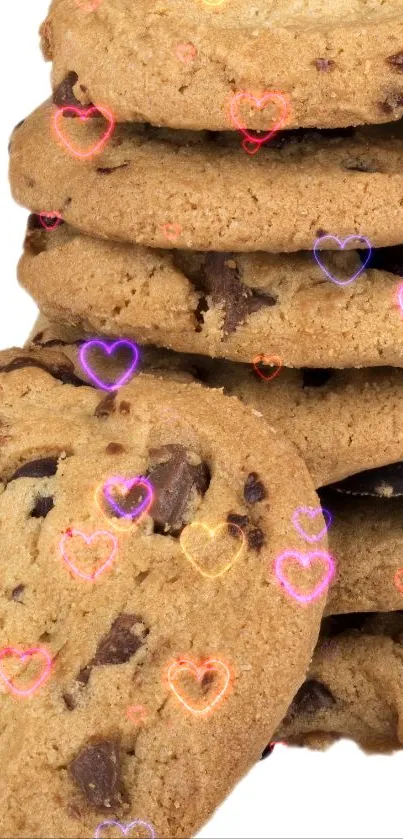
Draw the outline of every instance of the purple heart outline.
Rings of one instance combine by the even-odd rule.
[[[153,489],[152,485],[148,479],[142,476],[138,476],[128,479],[118,476],[107,480],[103,487],[103,493],[108,503],[115,511],[120,518],[133,519],[139,517],[144,510],[151,507],[153,500]],[[119,504],[112,497],[109,489],[116,484],[123,486],[130,492],[132,488],[138,485],[142,485],[146,487],[146,496],[131,512],[125,512]]]
[[[304,554],[295,550],[288,550],[277,557],[274,568],[276,577],[281,586],[285,588],[289,595],[300,603],[306,604],[314,600],[321,595],[328,586],[335,573],[335,564],[333,558],[327,552],[319,551],[315,551]],[[309,594],[303,594],[298,591],[287,578],[282,567],[284,562],[288,559],[294,559],[305,569],[309,567],[315,558],[321,559],[327,567],[323,578],[312,590]]]
[[[320,268],[331,281],[341,286],[346,286],[350,284],[364,271],[370,260],[372,253],[372,247],[367,237],[359,235],[352,235],[348,237],[343,241],[337,237],[330,234],[325,234],[316,240],[313,251],[315,259]],[[319,244],[325,240],[330,239],[337,242],[342,251],[345,249],[346,244],[352,240],[359,240],[367,244],[368,254],[365,260],[353,276],[349,280],[344,281],[336,279],[328,270],[322,261],[318,252]]]
[[[118,389],[125,384],[131,378],[135,371],[139,360],[139,349],[135,343],[125,339],[120,339],[110,344],[108,342],[97,339],[91,339],[83,344],[80,349],[79,356],[81,365],[89,378],[101,389],[111,392]],[[129,369],[125,372],[113,383],[109,385],[97,376],[86,357],[87,353],[97,346],[105,353],[109,356],[115,352],[117,348],[125,347],[129,349],[133,357]]]
[[[301,506],[294,511],[292,518],[292,522],[295,528],[302,537],[302,538],[312,544],[321,540],[324,536],[330,527],[332,522],[332,518],[331,514],[327,509],[319,507],[315,508]],[[315,536],[310,536],[299,522],[299,518],[301,514],[307,515],[310,519],[314,519],[318,515],[323,514],[325,520],[325,524],[320,533]]]
[[[139,825],[146,828],[148,832],[150,839],[155,839],[155,830],[153,825],[142,820],[138,819],[125,825],[119,821],[113,820],[107,820],[97,826],[94,836],[94,839],[99,839],[101,830],[102,830],[106,827],[113,826],[119,827],[122,832],[124,836],[127,836],[129,831],[134,827]]]

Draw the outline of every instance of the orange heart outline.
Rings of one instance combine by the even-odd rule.
[[[109,140],[115,128],[115,120],[110,110],[105,107],[100,105],[85,107],[79,107],[68,105],[56,109],[53,120],[54,131],[59,139],[71,154],[77,158],[84,159],[90,158],[100,152]],[[74,112],[81,121],[87,121],[90,117],[91,113],[95,114],[100,113],[108,123],[108,126],[97,143],[93,144],[90,149],[84,152],[78,148],[66,138],[59,124],[60,119],[68,111]]]
[[[282,360],[279,356],[275,355],[269,356],[263,353],[262,353],[254,357],[252,362],[254,371],[266,382],[272,381],[275,377],[279,375],[283,366]],[[261,372],[257,366],[257,364],[262,362],[268,365],[272,361],[278,362],[277,368],[273,373],[268,376],[266,376]]]
[[[182,659],[171,662],[167,672],[167,680],[170,688],[176,697],[187,710],[196,715],[202,716],[212,711],[223,698],[231,682],[231,672],[228,666],[222,660],[210,658],[202,661],[197,666],[191,659]],[[183,697],[177,690],[173,682],[175,677],[180,670],[182,672],[187,671],[192,672],[200,683],[203,677],[207,672],[212,671],[221,672],[225,677],[223,686],[217,694],[212,702],[204,708],[196,708],[190,704],[188,697]]]
[[[203,576],[210,579],[214,579],[224,574],[233,566],[243,550],[246,541],[244,532],[238,525],[226,522],[221,522],[213,528],[202,522],[193,522],[184,528],[180,536],[180,545],[182,550],[186,557],[196,569]],[[229,562],[218,572],[205,572],[192,557],[183,545],[183,539],[184,535],[189,529],[196,527],[206,529],[211,538],[214,538],[216,531],[223,528],[235,527],[241,535],[242,541],[241,545],[233,559]]]
[[[230,117],[232,122],[235,127],[249,143],[258,145],[256,151],[248,151],[249,155],[257,152],[260,146],[268,142],[283,127],[288,115],[289,107],[289,103],[285,94],[279,91],[267,91],[259,98],[247,91],[240,91],[232,97],[230,104]],[[276,100],[281,104],[282,110],[280,116],[272,129],[258,137],[252,136],[246,126],[242,124],[238,118],[236,111],[238,104],[242,99],[252,101],[259,112],[264,110],[267,104]]]
[[[403,594],[403,580],[400,578],[403,577],[403,568],[399,568],[396,572],[394,576],[394,583],[396,588]]]

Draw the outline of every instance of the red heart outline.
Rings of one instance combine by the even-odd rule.
[[[276,355],[268,356],[264,354],[260,354],[253,359],[253,367],[255,371],[263,380],[267,382],[272,381],[275,377],[279,375],[283,366],[282,359]],[[267,365],[272,361],[278,362],[276,370],[268,376],[265,376],[262,372],[257,366],[257,364],[263,362]]]
[[[53,121],[53,125],[57,136],[70,153],[81,159],[86,159],[100,152],[110,138],[115,127],[115,121],[110,110],[100,105],[87,107],[79,107],[68,105],[56,109]],[[76,114],[81,121],[85,122],[89,120],[91,114],[102,114],[108,123],[108,127],[97,143],[93,144],[89,150],[83,151],[70,142],[63,132],[59,124],[61,118],[68,112]]]
[[[63,220],[61,216],[58,212],[54,211],[50,212],[43,211],[38,214],[39,219],[40,223],[44,229],[48,231],[52,231],[56,229],[61,224]],[[52,225],[46,224],[45,218],[55,219],[55,221]]]
[[[258,98],[254,96],[250,93],[241,91],[234,95],[231,100],[230,107],[230,113],[231,119],[236,129],[242,133],[245,139],[243,144],[244,150],[251,154],[255,154],[259,149],[261,145],[268,142],[283,126],[288,115],[289,104],[284,94],[277,91],[268,92],[264,93],[262,97]],[[263,110],[269,102],[277,99],[281,102],[282,110],[279,118],[271,131],[257,138],[251,135],[246,127],[239,120],[236,113],[236,109],[241,100],[249,100],[254,103],[258,110]],[[245,141],[257,146],[256,150],[249,151],[244,145]]]
[[[45,660],[44,670],[38,678],[29,688],[22,690],[15,687],[12,680],[7,677],[0,663],[0,676],[12,693],[22,697],[27,697],[33,694],[44,682],[48,677],[51,671],[52,659],[50,653],[43,647],[30,648],[24,651],[17,648],[7,647],[0,650],[0,661],[7,655],[18,656],[22,662],[34,655],[41,655]]]

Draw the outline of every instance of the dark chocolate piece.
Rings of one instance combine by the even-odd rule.
[[[125,162],[121,164],[113,167],[97,167],[96,172],[100,174],[107,175],[119,169],[125,168],[129,166],[129,162]]]
[[[212,300],[213,305],[224,306],[224,317],[223,328],[224,334],[231,334],[244,322],[248,315],[259,310],[262,306],[274,306],[277,302],[273,295],[255,291],[244,284],[241,279],[242,274],[239,265],[231,254],[221,253],[208,253],[205,258],[203,269],[203,290]]]
[[[88,803],[96,809],[109,809],[118,807],[122,804],[121,785],[121,770],[118,743],[108,740],[104,740],[97,743],[86,745],[70,764],[69,769],[72,777],[85,796]]]
[[[379,106],[383,113],[388,114],[393,114],[403,108],[403,91],[395,91],[389,93],[383,102],[379,102]]]
[[[6,373],[27,367],[36,367],[41,369],[60,381],[64,384],[70,384],[77,387],[84,386],[86,383],[77,377],[74,372],[74,367],[73,363],[66,359],[66,361],[61,363],[52,363],[46,364],[33,356],[26,355],[17,357],[7,364],[0,366],[0,372]]]
[[[248,544],[250,548],[255,550],[258,552],[260,551],[264,543],[264,534],[260,528],[254,528],[248,532],[247,537]]]
[[[254,504],[266,498],[267,494],[266,490],[257,473],[253,472],[247,476],[244,488],[244,499],[249,504]]]
[[[326,492],[335,492],[350,495],[358,495],[390,498],[403,496],[403,461],[397,462],[373,469],[366,470],[326,487]]]
[[[272,754],[272,753],[274,749],[275,743],[269,743],[264,749],[261,756],[260,760],[264,760],[265,759]]]
[[[21,598],[23,593],[25,589],[25,585],[24,584],[20,584],[14,588],[11,594],[11,597],[14,601],[22,603]]]
[[[233,513],[229,513],[226,520],[229,525],[228,530],[231,536],[240,537],[239,528],[243,531],[248,527],[249,523],[249,516],[245,515]]]
[[[334,706],[336,701],[331,692],[323,683],[313,679],[309,679],[303,683],[295,696],[287,713],[286,720],[290,720],[297,715],[311,715]]]
[[[54,476],[56,474],[58,466],[58,457],[46,457],[38,459],[25,463],[15,471],[9,480],[8,483],[16,479],[25,477],[32,478],[41,478]]]
[[[92,666],[107,665],[115,665],[125,663],[143,646],[144,640],[149,631],[144,625],[142,619],[132,614],[122,614],[115,619],[108,633],[99,643],[94,657],[91,663]],[[137,624],[141,624],[141,628],[138,634],[131,630]]]
[[[54,501],[52,496],[46,496],[42,497],[38,497],[36,501],[35,505],[30,514],[30,517],[37,518],[45,518],[48,514],[54,507]]]
[[[123,445],[119,443],[111,442],[106,446],[105,450],[107,454],[115,455],[113,454],[119,454],[125,451],[125,449]]]
[[[111,393],[107,393],[100,402],[99,402],[94,411],[94,416],[100,418],[107,417],[112,414],[116,411],[116,406],[115,402],[116,396],[116,391]]]
[[[399,72],[403,72],[403,50],[390,56],[386,60],[391,67]]]
[[[150,480],[154,490],[154,499],[148,514],[153,518],[155,531],[164,534],[168,532],[177,535],[186,524],[186,515],[189,504],[195,495],[204,495],[208,488],[210,481],[210,475],[207,465],[202,462],[196,465],[192,465],[187,456],[187,451],[183,446],[176,444],[169,444],[150,451],[150,456],[155,462],[147,472],[147,476]]]

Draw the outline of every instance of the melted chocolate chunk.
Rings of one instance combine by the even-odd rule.
[[[302,372],[302,387],[319,387],[324,386],[328,382],[334,372],[331,369],[303,368],[301,372]]]
[[[399,110],[403,107],[403,93],[400,91],[396,91],[388,94],[385,100],[379,103],[380,109],[386,114],[392,114]]]
[[[245,515],[233,513],[229,513],[226,520],[229,525],[228,530],[231,536],[240,537],[239,531],[239,527],[243,532],[248,527],[249,523],[249,516]]]
[[[97,167],[96,172],[103,175],[107,175],[119,169],[125,168],[130,165],[129,164],[128,162],[125,162],[121,164],[113,167]]]
[[[403,50],[388,57],[386,60],[389,65],[399,72],[403,72]]]
[[[336,67],[336,62],[333,60],[325,58],[317,58],[312,62],[318,71],[328,72],[332,70]]]
[[[303,683],[295,696],[287,713],[286,720],[289,720],[297,715],[308,715],[315,714],[319,711],[333,707],[336,701],[331,692],[324,684],[314,679],[310,679]]]
[[[264,760],[265,759],[272,754],[275,744],[273,743],[269,743],[264,749],[261,756],[260,760]]]
[[[251,472],[248,476],[245,483],[244,490],[244,497],[246,502],[250,504],[256,503],[264,499],[267,495],[266,489],[263,484],[259,479],[259,477],[256,472]]]
[[[248,544],[250,548],[255,550],[258,552],[260,551],[264,543],[264,534],[260,528],[254,528],[248,532],[247,537]]]
[[[24,477],[35,478],[41,478],[54,476],[56,474],[58,466],[58,457],[44,457],[46,458],[37,459],[26,463],[17,469],[8,481],[8,483],[16,479]]]
[[[37,498],[35,505],[30,514],[30,517],[37,518],[45,518],[48,514],[54,507],[54,501],[52,496],[46,496]]]
[[[116,406],[115,402],[116,396],[116,392],[111,392],[113,393],[109,393],[99,402],[94,411],[94,416],[99,417],[97,418],[107,417],[112,414],[116,411]]]
[[[371,269],[375,269],[385,271],[399,276],[403,276],[403,245],[397,245],[395,246],[373,249],[368,266]],[[363,262],[368,258],[368,250],[358,251],[360,257]]]
[[[205,293],[211,297],[213,304],[223,306],[224,310],[224,317],[223,328],[224,334],[231,334],[243,323],[248,315],[259,310],[262,306],[272,306],[276,305],[276,299],[272,295],[254,291],[241,282],[241,271],[238,264],[230,254],[220,253],[208,253],[205,258],[203,273]]]
[[[14,588],[11,594],[12,599],[17,602],[22,602],[21,599],[23,593],[25,589],[25,585],[23,584],[19,584],[18,586]]]
[[[122,804],[121,783],[121,770],[118,743],[106,740],[97,743],[86,745],[70,764],[69,769],[72,777],[85,796],[88,804],[97,809],[109,809],[118,807]]]
[[[76,72],[70,71],[53,93],[53,103],[60,107],[66,107],[70,106],[79,108],[83,107],[81,102],[75,96],[73,89],[78,80],[78,76]]]
[[[98,646],[94,657],[91,663],[92,666],[105,665],[115,665],[127,662],[143,645],[145,637],[148,635],[149,630],[145,628],[142,619],[132,614],[122,614],[115,619],[108,634],[101,640]],[[141,624],[140,634],[133,632],[133,627],[137,624]]]
[[[196,495],[204,495],[208,488],[210,481],[210,475],[207,465],[203,462],[193,465],[188,458],[187,450],[183,446],[176,444],[168,444],[150,452],[151,458],[156,461],[147,472],[147,476],[150,480],[154,490],[154,499],[149,514],[153,518],[155,532],[164,534],[169,532],[174,535],[180,533],[187,521],[186,515],[190,503]]]
[[[105,450],[107,454],[115,455],[113,454],[119,454],[125,451],[125,449],[123,445],[118,443],[112,442],[111,442],[106,446]]]
[[[73,363],[66,359],[66,361],[61,363],[52,363],[46,364],[33,356],[18,356],[9,363],[5,365],[0,366],[0,371],[5,373],[10,372],[27,367],[36,367],[50,374],[54,378],[59,380],[64,384],[70,384],[77,387],[84,386],[86,383],[75,375]]]
[[[373,469],[367,470],[351,476],[339,482],[330,485],[325,488],[327,492],[336,492],[341,494],[370,496],[386,498],[390,498],[403,496],[403,461]]]
[[[64,701],[66,706],[70,711],[74,710],[76,706],[76,702],[74,698],[71,694],[67,693],[63,693],[62,695],[63,701]]]

